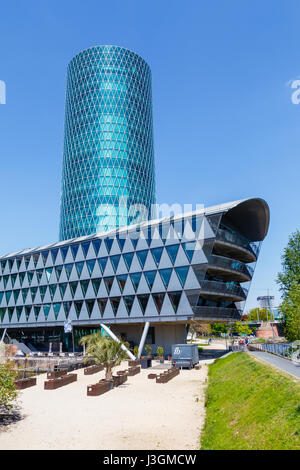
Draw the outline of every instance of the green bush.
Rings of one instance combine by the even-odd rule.
[[[3,408],[7,411],[11,409],[16,398],[18,393],[15,386],[14,381],[16,380],[17,374],[11,365],[7,363],[3,364],[0,363],[0,409]]]

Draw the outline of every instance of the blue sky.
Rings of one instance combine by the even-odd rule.
[[[275,277],[281,266],[280,257],[291,233],[299,228],[300,174],[299,152],[300,106],[292,103],[290,81],[300,77],[300,55],[299,1],[239,0],[188,0],[184,2],[176,0],[91,0],[19,1],[1,4],[0,47],[0,79],[7,83],[7,105],[0,105],[1,213],[0,254],[57,241],[62,158],[66,67],[71,58],[82,49],[99,44],[115,44],[126,47],[140,54],[151,66],[153,78],[154,128],[158,203],[200,204],[211,205],[252,196],[265,197],[271,208],[271,222],[269,234],[263,245],[252,284],[247,307],[256,306],[256,296],[267,294],[267,288],[280,302]]]

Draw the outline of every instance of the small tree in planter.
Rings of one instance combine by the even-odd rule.
[[[157,353],[159,357],[160,363],[164,363],[164,348],[160,346],[158,346],[157,349]]]
[[[102,364],[105,369],[105,379],[109,381],[113,381],[113,369],[120,364],[123,360],[127,359],[127,353],[122,349],[122,345],[129,347],[127,343],[120,341],[119,343],[107,336],[103,336],[99,333],[95,333],[81,338],[80,343],[82,345],[86,345],[86,355],[83,360],[85,362],[90,362],[91,360],[96,364]]]
[[[151,357],[152,349],[151,345],[147,344],[149,345],[144,346],[146,347],[144,348],[147,353],[147,356],[150,357]]]

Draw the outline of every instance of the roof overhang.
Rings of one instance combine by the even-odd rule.
[[[261,241],[267,236],[270,219],[270,214],[269,207],[265,200],[258,198],[251,198],[240,201],[237,201],[235,205],[227,210],[223,216],[223,220],[228,222],[250,241]]]

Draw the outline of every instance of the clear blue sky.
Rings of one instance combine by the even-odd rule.
[[[299,228],[300,174],[299,152],[300,120],[300,105],[292,105],[289,81],[300,77],[300,55],[299,0],[249,0],[188,0],[184,2],[176,0],[84,0],[20,1],[1,4],[0,49],[0,78],[7,84],[7,105],[0,105],[1,215],[0,254],[57,241],[62,158],[66,67],[71,58],[82,49],[98,44],[117,44],[135,51],[145,58],[152,70],[153,84],[155,148],[158,201],[162,203],[201,203],[211,205],[252,196],[265,197],[271,208],[271,222],[269,234],[263,245],[252,285],[247,307],[256,306],[256,296],[265,294],[267,289],[279,299],[275,278],[281,266],[279,257],[287,243],[289,234]]]

